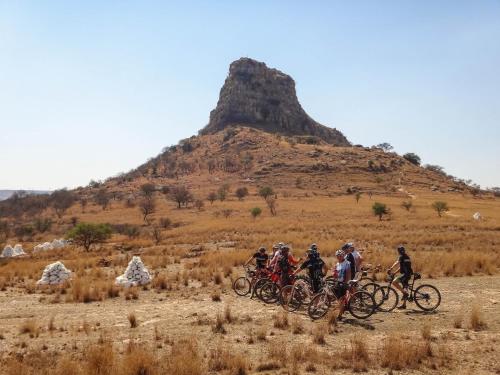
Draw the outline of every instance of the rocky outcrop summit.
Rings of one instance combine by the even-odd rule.
[[[200,134],[211,134],[221,131],[228,127],[240,125],[254,127],[269,132],[292,136],[315,136],[330,144],[340,146],[351,146],[346,138],[340,131],[321,125],[308,116],[301,106],[296,96],[295,83],[291,77],[278,70],[269,68],[263,63],[247,58],[241,58],[230,65],[229,74],[221,90],[218,103],[215,109],[211,111],[209,124],[202,130]]]

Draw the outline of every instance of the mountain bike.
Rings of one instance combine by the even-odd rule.
[[[313,297],[308,307],[308,315],[314,320],[316,320],[326,315],[326,314],[332,306],[342,304],[351,315],[359,319],[366,319],[372,315],[375,311],[376,305],[372,295],[365,291],[361,290],[357,290],[358,285],[356,280],[351,280],[346,284],[337,282],[336,285],[327,284],[322,292]],[[344,296],[337,298],[336,292],[344,287],[348,288],[347,289]]]
[[[245,269],[245,276],[235,279],[232,285],[233,289],[237,295],[241,296],[245,296],[249,294],[255,287],[256,283],[257,283],[261,280],[267,280],[270,272],[266,269],[262,269],[260,270],[256,269],[252,270],[250,267],[246,266]]]
[[[308,277],[304,276],[297,276],[295,282],[282,288],[280,292],[280,301],[282,306],[286,311],[291,312],[298,310],[301,306],[305,304],[309,304],[310,300],[315,294],[313,290],[311,281]],[[323,281],[321,288],[325,285]]]
[[[415,282],[421,279],[421,273],[414,273],[411,282],[408,287],[408,293],[407,302],[414,302],[421,310],[429,312],[437,309],[441,302],[441,295],[439,291],[435,286],[428,284],[421,284],[415,288]],[[389,274],[387,281],[389,282],[388,286],[383,286],[376,290],[374,294],[374,298],[377,304],[381,302],[383,306],[386,300],[392,299],[391,295],[395,292],[397,297],[396,302],[388,304],[389,310],[387,311],[391,311],[396,307],[399,300],[399,297],[393,288],[390,287],[396,276],[395,274]]]

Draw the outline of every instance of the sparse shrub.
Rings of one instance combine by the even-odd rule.
[[[233,213],[233,210],[231,209],[223,209],[221,212],[221,213],[226,219],[230,217]]]
[[[431,328],[430,324],[426,323],[425,322],[421,329],[421,335],[424,340],[428,340],[428,341],[432,339],[432,335]]]
[[[96,244],[101,243],[110,238],[112,233],[111,227],[107,224],[79,223],[72,229],[68,232],[67,237],[73,241],[77,245],[83,247],[87,251],[89,251],[91,247]]]
[[[154,226],[151,231],[151,235],[154,241],[155,245],[159,245],[163,239],[161,228]]]
[[[21,324],[20,329],[20,333],[23,334],[28,334],[32,338],[37,337],[39,336],[40,328],[37,323],[36,320],[32,319],[27,319]]]
[[[210,192],[207,197],[207,200],[211,203],[209,204],[213,204],[214,201],[217,200],[217,193],[215,192]]]
[[[33,224],[34,229],[40,233],[44,233],[51,230],[52,224],[52,220],[49,218],[36,218]]]
[[[461,328],[462,328],[463,316],[461,315],[459,315],[455,317],[453,321],[453,327],[458,329]]]
[[[262,210],[262,209],[258,207],[255,207],[250,210],[250,211],[253,218],[256,219],[260,214],[261,216]]]
[[[402,207],[408,211],[410,211],[410,210],[413,206],[413,204],[411,200],[407,201],[403,201],[401,204]]]
[[[375,202],[372,207],[372,210],[375,216],[378,216],[380,221],[382,220],[383,216],[389,214],[390,212],[391,211],[387,208],[386,204],[378,202]]]
[[[85,365],[85,369],[88,374],[111,375],[115,364],[115,355],[111,341],[106,341],[102,344],[98,345],[89,345],[84,351]]]
[[[248,366],[246,359],[241,354],[236,354],[231,350],[224,348],[222,343],[219,343],[215,348],[210,351],[210,355],[208,365],[209,369],[214,372],[219,373],[227,370],[229,374],[240,375],[245,375],[247,374],[246,370]]]
[[[221,295],[219,290],[214,290],[212,294],[211,293],[211,297],[212,301],[216,302],[220,302],[221,300]]]
[[[288,314],[285,312],[282,312],[275,314],[273,320],[274,321],[273,324],[274,327],[280,329],[286,329],[289,327],[289,323]]]
[[[475,331],[477,331],[484,330],[487,326],[484,320],[483,315],[479,306],[478,304],[474,305],[471,311],[469,321],[471,329]]]
[[[67,210],[72,206],[76,199],[73,193],[65,189],[60,189],[62,190],[57,190],[53,192],[50,196],[50,201],[53,208],[58,218],[61,218]]]
[[[449,208],[447,203],[443,201],[435,201],[432,205],[433,209],[437,212],[439,217],[442,217],[442,214],[449,211]]]
[[[169,218],[165,217],[161,217],[159,222],[161,227],[164,229],[168,229],[172,224],[172,222]]]
[[[244,199],[248,194],[249,193],[247,188],[245,187],[241,187],[237,189],[235,193],[236,196],[240,201]]]
[[[266,200],[267,200],[267,198],[275,194],[273,189],[269,186],[264,186],[259,189],[259,196],[260,196]]]
[[[200,211],[202,210],[204,206],[204,202],[202,200],[198,199],[199,200],[196,200],[194,204],[196,208]]]
[[[359,201],[363,193],[361,192],[356,192],[355,197],[356,203],[359,203]]]
[[[421,164],[421,158],[417,155],[414,153],[407,153],[403,155],[403,158],[410,162],[411,163],[418,166]]]
[[[144,198],[146,199],[141,200],[139,204],[139,209],[141,213],[143,216],[143,221],[149,226],[150,222],[149,216],[153,214],[156,210],[156,205],[153,199]]]
[[[111,195],[108,192],[105,187],[103,187],[98,190],[94,197],[94,200],[97,205],[101,206],[104,211],[108,206],[111,199]]]
[[[299,318],[295,317],[292,321],[291,325],[292,333],[295,334],[300,334],[304,333],[304,327],[303,323]]]
[[[274,197],[270,196],[266,198],[266,203],[269,209],[272,216],[276,216],[277,215],[276,206],[276,200]]]
[[[313,327],[312,331],[312,335],[313,343],[320,345],[324,345],[326,344],[325,335],[327,333],[328,329],[324,324],[318,324]]]
[[[148,199],[152,199],[155,191],[156,191],[156,186],[151,183],[146,183],[142,185],[141,185],[140,189],[143,196]]]
[[[135,313],[131,312],[130,312],[127,317],[131,328],[135,328],[138,326],[138,322]]]
[[[350,340],[350,346],[343,351],[342,356],[349,363],[350,363],[354,372],[368,371],[368,366],[370,362],[369,352],[366,343],[366,338],[360,335],[354,335]]]
[[[215,333],[225,334],[227,332],[224,326],[224,320],[223,316],[219,313],[216,315],[216,319],[213,328],[212,326],[212,331]]]

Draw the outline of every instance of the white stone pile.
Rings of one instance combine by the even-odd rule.
[[[482,220],[482,216],[480,212],[477,212],[473,214],[473,219],[477,221]]]
[[[34,253],[36,253],[44,251],[48,251],[57,249],[61,249],[67,246],[68,245],[68,241],[63,239],[55,239],[51,242],[46,242],[42,244],[36,245],[33,250]]]
[[[131,261],[130,261],[124,274],[116,278],[116,284],[127,287],[149,284],[151,282],[152,278],[148,270],[144,265],[140,257],[134,256]]]
[[[37,285],[58,285],[69,279],[71,275],[71,271],[66,268],[62,262],[58,261],[58,262],[53,263],[46,266],[43,272],[41,279],[37,283]]]
[[[4,258],[8,258],[21,256],[26,255],[26,254],[23,249],[21,244],[16,244],[13,249],[10,245],[5,246],[0,256],[0,257]]]

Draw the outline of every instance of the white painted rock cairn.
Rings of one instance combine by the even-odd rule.
[[[116,278],[116,284],[127,287],[134,286],[143,285],[147,284],[151,282],[152,278],[148,270],[144,265],[140,257],[134,256],[131,261],[130,261],[124,274]]]
[[[477,221],[482,220],[482,216],[480,212],[477,212],[473,214],[473,219]]]
[[[18,244],[16,244],[13,249],[10,245],[5,246],[0,256],[0,257],[5,258],[15,257],[19,256],[26,255],[22,247],[22,245]]]
[[[71,275],[71,271],[66,268],[60,261],[50,264],[44,269],[41,279],[37,283],[37,285],[58,285],[69,279]]]
[[[36,245],[33,250],[34,253],[36,253],[44,251],[48,251],[52,250],[59,249],[66,247],[68,243],[69,242],[63,239],[55,239],[51,242],[46,242],[42,244]]]

